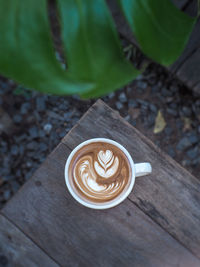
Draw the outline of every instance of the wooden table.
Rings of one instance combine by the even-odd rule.
[[[0,261],[8,262],[8,266],[95,266],[155,266],[184,266],[189,267],[200,266],[200,182],[172,159],[165,154],[137,130],[120,117],[119,114],[99,100],[89,110],[69,133],[63,139],[32,177],[7,204],[1,211],[0,220]],[[64,168],[65,162],[71,150],[84,140],[96,137],[107,137],[119,142],[128,149],[136,162],[147,161],[151,162],[153,169],[152,175],[138,178],[134,189],[127,199],[115,208],[101,211],[89,209],[78,204],[71,196],[67,190],[64,179]]]

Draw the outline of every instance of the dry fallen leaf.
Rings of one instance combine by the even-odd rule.
[[[159,110],[156,117],[154,129],[153,131],[155,135],[156,134],[159,133],[163,131],[166,125],[165,119],[164,118],[160,110]]]

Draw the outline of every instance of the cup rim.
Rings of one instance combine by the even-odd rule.
[[[68,157],[66,161],[64,175],[65,173],[65,182],[69,192],[73,196],[75,200],[84,206],[89,208],[96,209],[106,209],[111,208],[119,204],[126,199],[132,190],[135,182],[135,165],[133,160],[129,152],[122,145],[115,141],[107,138],[93,138],[85,141],[81,143],[72,150]],[[111,144],[117,146],[127,157],[129,161],[131,170],[132,172],[130,185],[129,186],[125,193],[114,201],[110,203],[104,203],[101,205],[97,205],[92,203],[88,203],[79,197],[72,188],[69,181],[68,176],[68,171],[70,163],[75,153],[81,148],[86,145],[95,142],[103,142]]]

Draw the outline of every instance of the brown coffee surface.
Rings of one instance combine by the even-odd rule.
[[[96,142],[87,145],[78,150],[72,159],[69,168],[69,180],[72,187],[75,192],[83,199],[90,202],[97,203],[107,202],[117,198],[119,196],[124,192],[130,183],[131,171],[129,161],[125,154],[117,147],[111,144],[106,143],[102,142]]]

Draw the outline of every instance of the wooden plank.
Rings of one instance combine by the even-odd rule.
[[[194,52],[184,63],[177,71],[177,76],[188,86],[192,88],[199,84],[200,80],[200,48]]]
[[[28,238],[17,228],[10,222],[4,217],[0,214],[0,266],[4,266],[11,267],[15,266],[34,267],[36,266],[40,267],[46,266],[50,267],[54,267],[59,266]]]
[[[99,137],[107,137],[116,140],[126,147],[133,157],[136,162],[147,161],[151,162],[153,168],[153,172],[151,176],[139,178],[133,191],[130,195],[130,199],[139,207],[180,242],[194,253],[198,257],[200,257],[200,233],[199,229],[200,221],[200,182],[172,159],[155,146],[154,144],[128,123],[124,120],[114,111],[99,100],[79,122],[77,126],[63,139],[63,142],[68,145],[71,149],[81,142],[88,138]]]
[[[187,44],[183,52],[177,61],[171,66],[170,65],[170,69],[172,72],[177,74],[178,78],[182,80],[182,79],[187,72],[182,74],[181,75],[179,70],[184,63],[188,59],[189,59],[191,54],[200,47],[200,20],[199,18],[195,26]],[[195,16],[197,12],[197,2],[196,0],[192,0],[184,11],[185,12],[189,15],[191,16]],[[193,66],[189,67],[192,68],[192,67]]]
[[[193,89],[194,91],[195,92],[199,94],[200,92],[200,82],[198,82],[194,87]]]
[[[200,266],[200,261],[139,209],[139,208],[128,199],[118,206],[114,208],[102,211],[89,209],[82,206],[75,201],[67,191],[64,180],[64,168],[65,162],[71,150],[64,144],[60,144],[35,174],[33,178],[27,182],[20,192],[9,202],[3,210],[3,213],[16,223],[29,236],[61,265],[68,266],[158,266]],[[95,116],[100,116],[97,112]]]
[[[71,150],[68,146],[72,147],[84,140],[91,137],[103,136],[115,139],[129,146],[134,141],[140,145],[136,150],[136,159],[141,160],[138,151],[141,145],[141,138],[135,130],[125,122],[113,111],[99,100],[85,115],[77,126],[76,125],[67,137],[62,140],[67,144],[61,143],[50,155],[40,168],[36,172],[33,177],[23,187],[4,208],[2,212],[31,238],[60,264],[67,266],[200,266],[200,261],[185,248],[158,225],[138,207],[133,202],[132,200],[128,199],[118,206],[111,209],[102,211],[89,209],[82,206],[75,201],[68,192],[65,185],[64,176],[64,168],[65,162]],[[147,157],[151,152],[154,154],[155,147],[150,147],[144,142],[145,148],[150,150],[147,155],[143,154],[142,159],[154,160]],[[142,177],[137,182],[137,188],[133,191],[138,195],[138,186],[144,181]],[[156,169],[153,176],[144,178],[153,184]],[[154,209],[153,215],[162,218],[158,210]],[[192,229],[187,229],[188,233],[192,232]],[[153,168],[156,168],[154,161]],[[154,191],[154,184],[151,189]],[[124,131],[124,137],[121,135]],[[141,206],[145,210],[144,205]],[[143,193],[144,189],[140,191]]]

